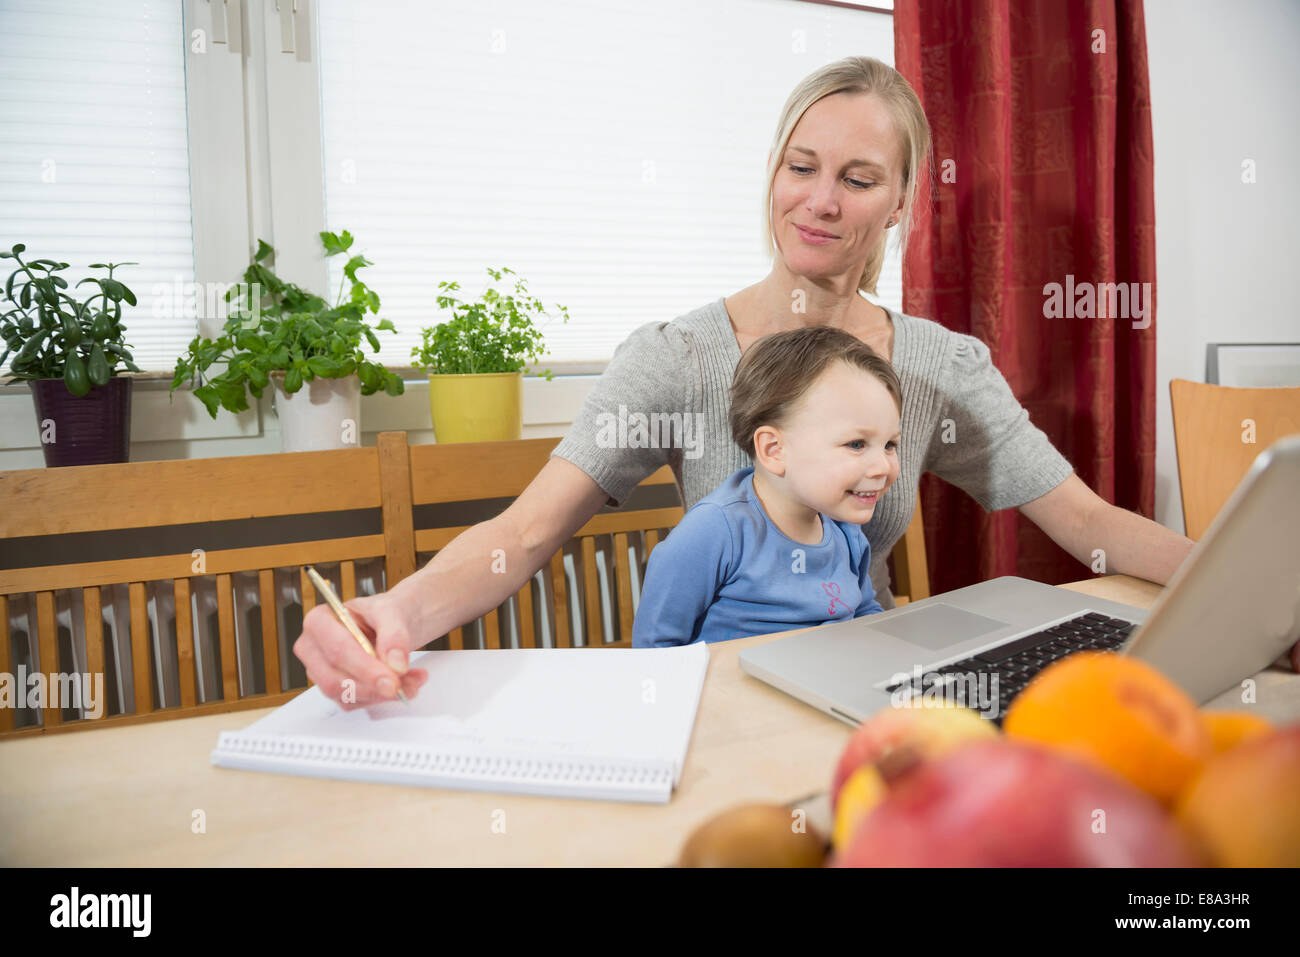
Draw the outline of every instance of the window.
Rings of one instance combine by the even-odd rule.
[[[92,262],[136,262],[114,273],[139,297],[136,308],[124,307],[127,340],[139,368],[168,370],[195,332],[195,321],[174,306],[178,291],[194,281],[182,10],[176,0],[132,0],[107,4],[91,0],[6,0],[0,7],[0,242],[6,250],[18,242],[28,246],[24,257],[66,260],[69,286],[87,275],[107,275],[87,268]],[[12,268],[13,260],[3,260],[5,276]]]
[[[545,304],[564,303],[573,319],[546,325],[550,361],[605,360],[634,327],[653,320],[668,320],[763,278],[772,266],[762,245],[761,210],[766,157],[782,104],[798,81],[824,63],[858,53],[893,62],[892,18],[846,7],[775,0],[691,0],[468,4],[378,4],[357,0],[321,0],[318,6],[325,218],[330,230],[350,229],[360,251],[377,264],[365,274],[400,333],[381,336],[383,362],[408,366],[419,328],[450,318],[435,305],[438,281],[459,281],[463,298],[478,295],[489,281],[484,267],[509,266]],[[892,245],[876,301],[901,307],[900,260]],[[331,290],[340,285],[342,261],[331,263]]]

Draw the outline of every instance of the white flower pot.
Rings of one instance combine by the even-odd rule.
[[[304,384],[294,395],[287,395],[283,390],[284,373],[272,373],[271,378],[275,387],[274,406],[280,422],[282,437],[282,451],[289,452],[325,450],[360,447],[361,442],[360,413],[361,382],[356,374],[343,378],[317,378]]]

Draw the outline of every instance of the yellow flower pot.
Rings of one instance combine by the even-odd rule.
[[[431,413],[436,442],[442,444],[449,443],[518,440],[522,435],[522,371],[509,373],[429,375]]]

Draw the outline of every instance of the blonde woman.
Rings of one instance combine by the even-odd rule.
[[[821,68],[798,84],[783,108],[767,167],[767,237],[774,264],[766,278],[669,321],[645,323],[619,346],[546,466],[506,511],[463,532],[422,569],[384,594],[351,600],[347,605],[374,637],[380,660],[370,659],[323,605],[310,611],[294,649],[312,679],[329,697],[356,708],[395,696],[398,683],[413,696],[428,674],[406,666],[409,652],[497,607],[530,579],[572,535],[605,505],[621,506],[640,481],[664,464],[671,466],[687,509],[753,460],[730,440],[728,391],[740,356],[763,336],[803,326],[825,325],[849,332],[891,363],[902,386],[900,474],[863,527],[870,545],[872,588],[883,609],[894,607],[885,560],[911,520],[921,474],[927,470],[964,489],[988,511],[1016,507],[1085,565],[1096,547],[1105,549],[1109,569],[1164,584],[1191,550],[1193,542],[1143,517],[1108,504],[1087,487],[1019,404],[980,340],[871,303],[862,293],[874,293],[891,229],[898,231],[905,251],[919,178],[928,174],[929,128],[917,96],[900,73],[878,60],[853,56]],[[703,423],[702,447],[623,448],[602,440],[603,424],[622,413],[677,413]],[[489,555],[504,548],[509,574],[493,574]],[[955,442],[940,441],[940,423],[951,419]]]

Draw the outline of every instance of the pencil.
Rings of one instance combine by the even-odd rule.
[[[311,566],[305,566],[305,570],[313,583],[343,624],[367,653],[378,660],[374,647],[361,631],[347,609],[335,594],[329,583]],[[398,686],[397,697],[405,703],[410,704],[409,700]]]

